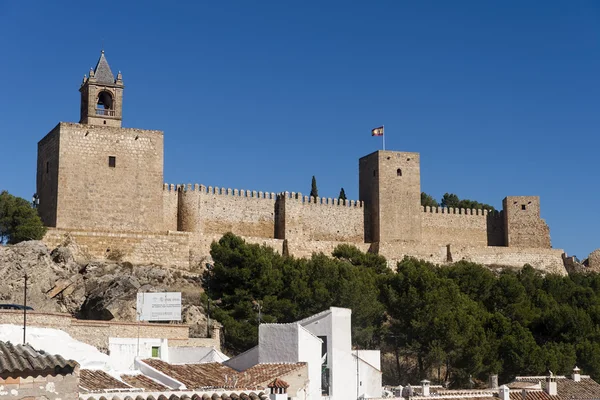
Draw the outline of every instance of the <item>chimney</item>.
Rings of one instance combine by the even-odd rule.
[[[547,394],[553,396],[557,395],[557,385],[555,376],[553,375],[551,371],[550,370],[549,376],[546,377],[546,385],[545,390]]]
[[[422,393],[421,393],[423,397],[429,397],[430,395],[430,381],[426,380],[422,380],[421,383],[422,389]]]
[[[490,389],[497,389],[498,387],[498,375],[494,374],[493,374],[489,376],[489,381],[488,385]]]
[[[572,380],[575,382],[580,382],[581,380],[580,370],[576,365],[575,368],[573,370],[572,376]]]
[[[290,385],[286,382],[278,378],[267,385],[270,391],[269,398],[271,400],[288,400],[287,389]]]
[[[509,390],[508,386],[504,385],[503,385],[499,387],[499,399],[502,400],[510,400],[509,391]]]
[[[527,396],[527,391],[528,390],[524,389],[522,391],[522,400],[526,400]]]

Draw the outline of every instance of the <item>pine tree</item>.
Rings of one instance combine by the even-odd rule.
[[[318,192],[316,180],[315,176],[312,176],[312,179],[310,196],[314,198],[318,197]]]
[[[343,204],[345,204],[347,199],[346,196],[343,186],[340,191],[340,193],[338,199],[343,201]]]

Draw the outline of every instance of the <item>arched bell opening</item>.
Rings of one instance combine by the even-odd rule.
[[[115,115],[113,97],[111,93],[107,91],[101,91],[98,96],[96,107],[96,115],[113,116]]]

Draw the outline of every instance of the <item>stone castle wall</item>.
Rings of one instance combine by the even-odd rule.
[[[183,268],[188,269],[190,264],[190,233],[173,231],[158,233],[142,233],[128,232],[122,233],[107,231],[66,230],[54,228],[49,228],[44,238],[45,243],[51,250],[67,240],[73,240],[78,245],[82,252],[91,259],[100,260],[126,261],[135,264],[156,264],[174,268]]]
[[[282,239],[244,236],[244,240],[248,243],[263,245],[273,248],[278,254],[283,254],[285,246],[287,254],[297,257],[310,257],[315,253],[331,254],[336,247],[342,243],[346,243],[356,246],[363,252],[372,251],[384,256],[388,261],[388,265],[392,267],[406,256],[413,257],[441,265],[462,260],[488,265],[506,266],[520,268],[526,263],[543,272],[566,274],[563,259],[563,251],[559,249],[527,248],[512,248],[497,246],[473,246],[461,244],[440,245],[436,244],[402,242],[386,243],[378,243],[346,242],[298,238]],[[106,259],[108,254],[104,248],[106,239],[110,237],[110,243],[116,248],[121,249],[122,260],[135,264],[152,263],[196,272],[204,267],[204,263],[209,257],[211,243],[218,241],[223,234],[205,234],[181,232],[169,232],[161,234],[139,235],[143,240],[132,240],[132,234],[114,234],[106,232],[67,231],[52,228],[43,240],[51,248],[65,240],[66,235],[88,253],[90,259]],[[171,241],[174,236],[180,239],[175,247]],[[96,242],[104,243],[98,246]]]
[[[475,246],[484,247],[488,245],[488,210],[459,209],[440,207],[424,207],[422,218],[422,241],[426,243],[442,245],[451,244],[468,244]]]
[[[193,215],[196,231],[208,234],[230,232],[244,236],[271,238],[275,237],[275,205],[276,197],[274,193],[208,187],[205,191],[203,186],[199,186],[199,191],[182,191],[182,197],[193,196],[190,205],[197,214]]]
[[[278,195],[276,207],[277,222],[277,238],[294,240],[334,241],[341,242],[364,243],[364,211],[362,202],[351,200],[341,201],[337,199],[304,196],[300,193],[285,193]]]

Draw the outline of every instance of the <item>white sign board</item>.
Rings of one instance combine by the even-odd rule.
[[[162,293],[137,293],[137,321],[181,321],[181,292],[164,292]]]

